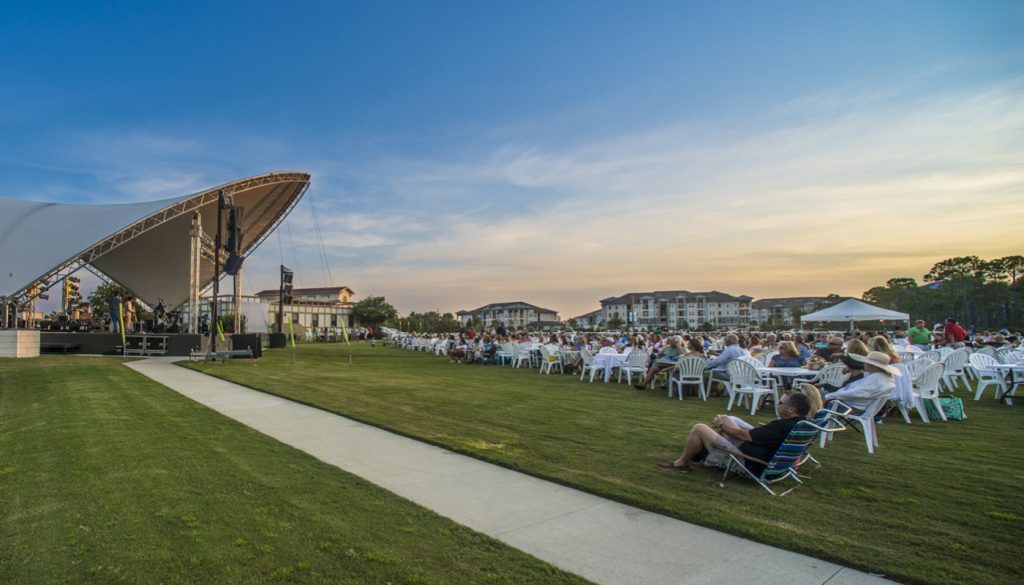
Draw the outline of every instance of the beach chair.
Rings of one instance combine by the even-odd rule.
[[[745,476],[751,479],[773,496],[783,497],[802,484],[798,467],[811,459],[807,451],[821,432],[835,433],[846,429],[842,425],[828,427],[830,419],[826,416],[832,411],[818,411],[815,420],[801,420],[795,425],[770,461],[766,462],[750,456],[735,454],[729,451],[724,451],[728,456],[720,485],[724,487],[726,481],[733,477]],[[780,493],[772,489],[773,485],[787,479],[794,481],[795,485]],[[764,470],[757,476],[746,467],[747,460],[764,465]]]

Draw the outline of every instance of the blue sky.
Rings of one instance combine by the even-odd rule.
[[[282,255],[298,263],[300,285],[325,285],[312,229],[314,211],[324,231],[334,284],[350,285],[361,296],[384,293],[402,310],[456,310],[504,300],[524,300],[557,308],[565,318],[597,307],[597,299],[631,290],[712,288],[754,297],[825,293],[857,294],[891,276],[921,276],[937,259],[971,253],[989,257],[1020,252],[1024,199],[1024,4],[1017,2],[467,2],[5,3],[0,9],[0,59],[5,77],[0,97],[0,196],[69,202],[117,202],[176,196],[255,173],[295,169],[314,173],[310,194],[288,221],[279,248],[273,238],[249,262],[248,288],[269,286]]]

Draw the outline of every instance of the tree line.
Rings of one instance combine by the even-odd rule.
[[[1008,327],[1019,329],[1024,325],[1024,256],[1012,255],[987,261],[977,256],[968,256],[949,258],[936,263],[927,274],[923,275],[923,285],[912,277],[898,277],[889,279],[884,286],[876,286],[863,293],[862,299],[866,302],[909,313],[912,319],[922,319],[929,323],[937,323],[951,317],[966,325],[986,329]]]

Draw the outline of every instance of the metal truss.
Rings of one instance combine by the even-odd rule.
[[[215,187],[181,200],[134,223],[51,269],[8,297],[3,301],[23,306],[38,297],[40,286],[50,286],[64,278],[58,276],[73,267],[71,273],[85,266],[92,272],[96,272],[91,262],[170,220],[218,201],[223,190],[229,199],[235,194],[269,184],[296,182],[302,184],[283,210],[246,251],[246,256],[258,247],[291,211],[309,186],[310,175],[304,173],[286,172],[265,174]],[[212,238],[203,232],[202,256],[213,262],[214,255]],[[110,277],[103,276],[104,280],[111,281]],[[222,252],[222,262],[226,255]]]

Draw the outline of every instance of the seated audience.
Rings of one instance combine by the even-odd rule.
[[[776,406],[777,419],[761,426],[750,428],[745,428],[727,415],[719,415],[715,418],[714,425],[718,430],[702,423],[693,426],[687,438],[683,453],[675,460],[657,465],[663,469],[685,472],[691,471],[691,464],[702,460],[712,451],[718,449],[732,453],[738,457],[749,456],[766,462],[770,460],[796,424],[810,413],[810,402],[804,394],[797,392],[787,392]],[[747,467],[753,474],[760,474],[764,466],[756,462],[747,460]],[[737,447],[730,439],[740,441]]]
[[[633,386],[639,390],[644,390],[649,383],[654,379],[659,372],[674,368],[675,364],[659,364],[656,360],[665,360],[676,361],[680,355],[684,353],[684,349],[682,346],[682,338],[679,336],[672,336],[669,341],[656,355],[656,359],[649,367],[643,380]]]
[[[805,361],[801,356],[793,342],[786,341],[779,344],[779,354],[771,358],[769,365],[771,367],[802,367]]]
[[[825,393],[823,397],[826,401],[838,400],[855,410],[854,414],[860,414],[880,396],[889,394],[894,389],[896,384],[892,377],[902,375],[899,369],[891,365],[888,356],[881,352],[873,351],[864,356],[851,353],[849,357],[864,364],[864,374],[862,378],[846,384],[836,391]]]

